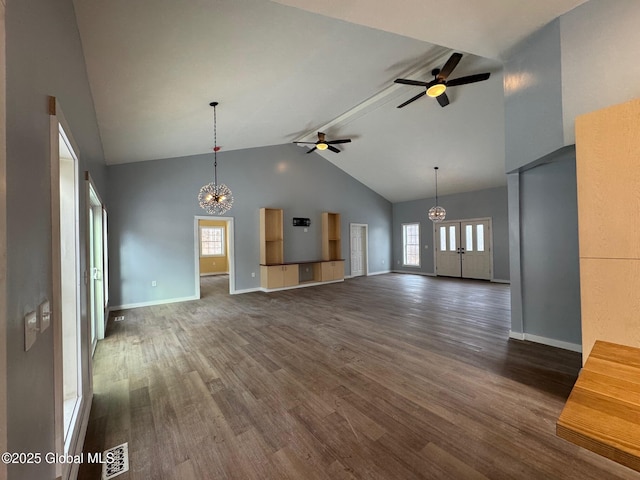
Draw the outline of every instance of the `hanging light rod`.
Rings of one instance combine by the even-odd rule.
[[[217,153],[220,149],[217,144],[217,123],[216,108],[219,103],[214,101],[208,104],[214,109],[214,145],[213,149],[214,155],[214,182],[207,184],[201,188],[198,196],[199,204],[207,213],[214,215],[222,215],[232,208],[233,202],[233,196],[231,190],[224,184],[218,184],[217,173]]]

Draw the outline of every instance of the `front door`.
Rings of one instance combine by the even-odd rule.
[[[436,224],[435,229],[436,253],[436,275],[445,276],[491,280],[491,265],[492,265],[489,236],[491,224],[490,219],[476,220],[450,221]]]

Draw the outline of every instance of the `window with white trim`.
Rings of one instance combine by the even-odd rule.
[[[420,266],[420,223],[402,224],[403,234],[403,266]]]
[[[225,256],[225,231],[224,227],[214,226],[200,226],[200,256],[204,257],[217,256]]]

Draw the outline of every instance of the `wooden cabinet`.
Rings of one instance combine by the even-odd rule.
[[[320,281],[325,281],[342,280],[344,277],[344,261],[338,261],[322,262],[320,265]]]
[[[260,263],[263,265],[270,265],[281,264],[284,262],[283,245],[283,209],[261,208],[260,211]]]
[[[299,284],[299,264],[289,264],[287,265],[283,265],[261,266],[261,287],[268,289],[296,286]]]
[[[322,261],[338,260],[342,260],[341,249],[341,221],[339,213],[323,212],[322,215]]]
[[[640,119],[640,98],[632,101],[579,116],[576,120],[576,167],[578,202],[582,340],[583,364],[597,339],[640,348],[640,326],[638,293],[640,287],[640,201],[638,186],[640,182],[640,136],[638,126]]]

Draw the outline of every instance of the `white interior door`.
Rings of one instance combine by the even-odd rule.
[[[88,254],[89,278],[89,304],[92,350],[94,351],[99,340],[104,338],[105,326],[105,286],[104,282],[105,260],[105,254],[104,247],[106,243],[106,235],[103,205],[95,187],[87,172],[86,177],[88,195],[87,202],[89,235],[87,248]]]
[[[350,243],[351,277],[367,275],[366,267],[367,263],[366,256],[367,232],[367,225],[357,224],[351,224],[350,229]]]
[[[491,280],[491,269],[492,261],[490,239],[491,219],[480,219],[478,220],[468,220],[443,222],[436,225],[435,229],[436,257],[436,275]]]
[[[465,221],[461,222],[461,238],[462,242],[461,255],[462,277],[466,278],[483,279],[491,279],[491,259],[489,237],[490,226],[488,220],[480,221]]]
[[[446,276],[461,277],[460,233],[460,222],[443,222],[436,224],[436,275],[441,276]]]

